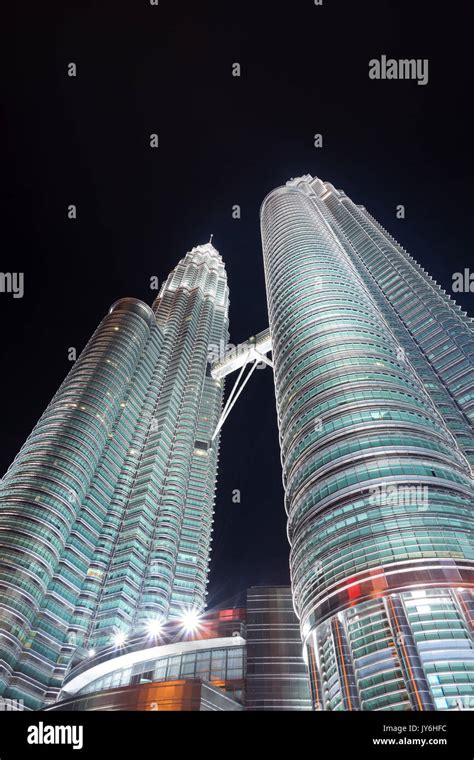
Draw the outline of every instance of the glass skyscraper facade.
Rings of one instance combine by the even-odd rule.
[[[157,709],[306,710],[392,710],[474,709],[473,587],[474,323],[369,213],[330,184],[306,175],[272,191],[262,203],[261,224],[270,328],[221,355],[228,342],[228,290],[223,260],[211,243],[194,248],[179,263],[162,286],[152,307],[131,297],[114,302],[0,483],[0,698],[23,700],[27,709]],[[225,610],[207,616],[208,636],[200,630],[191,642],[181,635],[180,621],[197,619],[205,606],[220,428],[259,361],[273,366],[287,515],[292,587],[254,587],[248,590],[246,610]],[[239,369],[239,376],[223,410],[224,377]]]
[[[72,659],[124,640],[156,622],[177,618],[185,611],[201,611],[205,604],[219,438],[211,442],[221,411],[224,381],[213,379],[208,372],[209,345],[228,344],[228,290],[224,265],[218,251],[210,244],[196,247],[183,258],[164,283],[152,307],[129,297],[116,302],[98,327],[4,477],[0,489],[0,696],[24,700],[27,709],[54,702]]]
[[[306,175],[270,192],[261,206],[261,226],[288,528],[293,599],[300,621],[316,710],[393,710],[470,709],[474,708],[473,573],[474,337],[472,321],[366,210],[328,183]]]

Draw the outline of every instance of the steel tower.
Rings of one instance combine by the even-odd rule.
[[[472,534],[474,429],[474,338],[472,321],[364,209],[329,184],[305,175],[270,193],[262,203],[261,223],[271,341],[287,513],[293,595],[311,671],[314,703],[317,709],[450,709],[474,707],[474,652],[472,638],[472,587],[474,582]]]
[[[4,477],[0,489],[0,695],[23,700],[28,709],[54,701],[71,662],[112,644],[118,647],[130,636],[164,620],[177,618],[185,611],[202,610],[205,604],[219,438],[210,441],[221,413],[223,381],[212,378],[207,371],[209,346],[228,342],[228,290],[222,257],[210,243],[189,251],[164,283],[152,307],[130,297],[116,302],[98,327]]]

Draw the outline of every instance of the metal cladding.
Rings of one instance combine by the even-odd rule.
[[[366,213],[328,183],[305,176],[271,192],[262,203],[261,226],[288,527],[293,597],[313,672],[313,699],[318,709],[433,709],[453,706],[449,698],[473,696],[474,657],[465,602],[474,583],[472,536],[473,480],[468,458],[474,450],[472,419],[474,381],[472,362],[474,343],[472,324],[417,265]],[[449,680],[450,656],[430,657],[437,646],[427,647],[422,640],[428,628],[436,627],[436,639],[444,635],[437,617],[449,615],[458,622],[455,645],[454,661],[462,661],[460,677]],[[414,646],[396,644],[401,619],[408,621],[412,588],[433,595],[433,608],[427,600],[424,621],[409,624]],[[355,628],[366,648],[357,650]],[[377,649],[376,629],[386,630]],[[368,617],[364,640],[362,617]],[[409,686],[413,677],[418,687]]]
[[[24,699],[26,707],[36,707],[55,699],[73,656],[86,656],[88,649],[109,645],[114,636],[124,637],[145,627],[151,620],[175,618],[184,611],[204,608],[212,528],[218,444],[209,445],[221,412],[223,383],[208,376],[208,346],[228,339],[228,292],[224,266],[218,251],[208,243],[189,252],[164,283],[152,308],[131,297],[116,302],[102,321],[4,477],[0,490],[0,695]]]

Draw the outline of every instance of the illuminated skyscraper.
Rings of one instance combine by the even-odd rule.
[[[164,283],[152,307],[129,297],[116,302],[102,321],[7,472],[0,486],[0,696],[23,700],[29,709],[54,701],[71,661],[112,643],[118,646],[128,637],[205,606],[219,437],[211,443],[221,412],[223,381],[213,379],[208,372],[208,347],[228,342],[228,291],[223,260],[210,243],[189,251]]]
[[[330,184],[306,175],[270,192],[262,204],[261,223],[278,418],[291,552],[290,559],[294,605],[299,617],[310,671],[315,708],[324,710],[453,709],[474,707],[474,652],[472,634],[474,567],[473,535],[474,393],[474,323],[369,214]]]

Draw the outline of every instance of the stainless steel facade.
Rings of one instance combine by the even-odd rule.
[[[214,247],[208,243],[189,252],[164,283],[152,308],[134,298],[116,301],[90,340],[2,480],[0,494],[0,696],[25,699],[25,707],[37,707],[55,699],[73,656],[87,656],[87,652],[144,629],[152,622],[180,617],[185,610],[202,610],[205,604],[219,438],[210,444],[222,407],[223,381],[212,379],[207,371],[209,345],[228,341],[228,292],[223,261]]]
[[[368,214],[331,185],[305,175],[271,192],[262,205],[261,225],[286,504],[293,594],[312,678],[314,706],[318,709],[454,709],[474,698],[474,655],[471,622],[473,573],[472,514],[474,491],[472,475],[474,379],[473,368],[474,339],[472,322]]]
[[[299,711],[312,709],[308,669],[302,657],[300,628],[293,607],[291,589],[285,586],[257,586],[249,589],[247,593],[247,616],[246,639],[247,661],[245,699],[246,709],[253,711]]]

